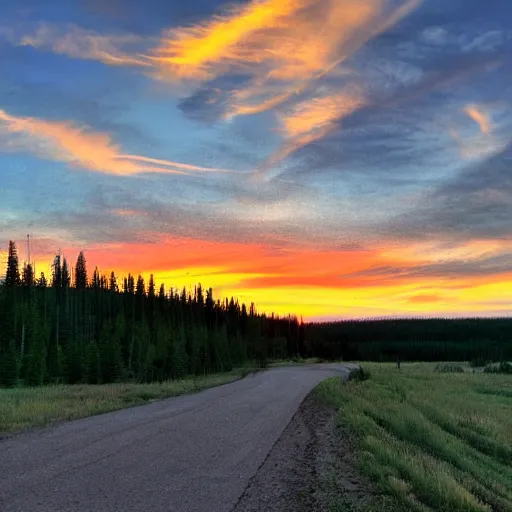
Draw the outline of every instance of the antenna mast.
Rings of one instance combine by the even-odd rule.
[[[30,236],[31,235],[27,234],[27,245],[28,261],[28,265],[30,265]]]

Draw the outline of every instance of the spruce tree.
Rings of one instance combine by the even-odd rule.
[[[10,240],[9,244],[7,266],[5,280],[5,287],[11,288],[20,285],[21,279],[20,281],[19,262],[17,248],[15,242],[11,241]]]
[[[43,271],[42,273],[41,271],[39,279],[37,279],[36,284],[37,287],[42,288],[46,288],[48,284],[46,277]]]
[[[69,288],[71,284],[71,279],[70,275],[69,268],[66,258],[64,258],[62,263],[61,272],[61,287],[64,288]]]
[[[56,255],[54,259],[54,261],[52,265],[52,287],[57,288],[61,288],[62,286],[62,278],[61,259],[60,255]]]
[[[76,265],[75,270],[75,288],[78,290],[83,290],[87,288],[88,279],[87,278],[87,271],[86,260],[83,252],[81,251],[78,256]]]
[[[148,287],[148,297],[152,299],[153,298],[155,298],[156,291],[155,286],[154,277],[152,273],[150,276]]]
[[[92,277],[91,287],[96,290],[100,290],[101,288],[101,280],[99,270],[97,266],[96,266],[93,273],[93,279]]]
[[[113,270],[110,275],[109,282],[109,290],[112,292],[117,292],[118,290],[117,279]]]
[[[28,288],[34,286],[35,282],[34,273],[32,265],[30,263],[24,265],[22,275],[22,284],[23,286]]]

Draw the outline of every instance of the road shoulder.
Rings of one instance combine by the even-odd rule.
[[[292,512],[350,510],[367,510],[366,506],[375,502],[375,494],[369,482],[362,477],[357,468],[354,452],[354,445],[348,432],[338,425],[336,410],[323,402],[313,391],[307,397],[251,481],[232,512]]]

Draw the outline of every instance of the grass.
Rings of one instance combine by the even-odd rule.
[[[384,496],[392,498],[399,506],[394,510],[427,512],[448,511],[487,512],[512,510],[512,377],[507,375],[463,372],[435,372],[436,364],[402,364],[401,371],[388,364],[364,364],[371,375],[370,380],[343,382],[337,378],[325,380],[317,389],[319,396],[339,409],[339,421],[354,433],[361,472],[375,483]],[[357,510],[349,507],[343,508],[341,500],[332,510]]]
[[[26,388],[0,389],[0,434],[5,435],[36,427],[43,427],[58,422],[76,419],[112,411],[161,399],[200,391],[204,389],[232,382],[241,378],[252,372],[250,368],[241,368],[228,373],[222,373],[180,380],[146,384],[132,383],[122,383],[99,385],[62,385]]]

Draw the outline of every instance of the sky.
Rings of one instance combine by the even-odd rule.
[[[80,250],[84,251],[90,270],[150,276],[169,287],[212,287],[216,297],[234,296],[264,311],[303,316],[305,320],[401,316],[508,316],[512,310],[512,2],[504,0],[242,0],[227,4],[217,0],[44,0],[1,0],[0,15],[0,261],[4,260],[9,240],[17,241],[22,261],[28,258],[24,237],[31,235],[31,253],[37,272],[44,271],[59,250],[73,265]]]

